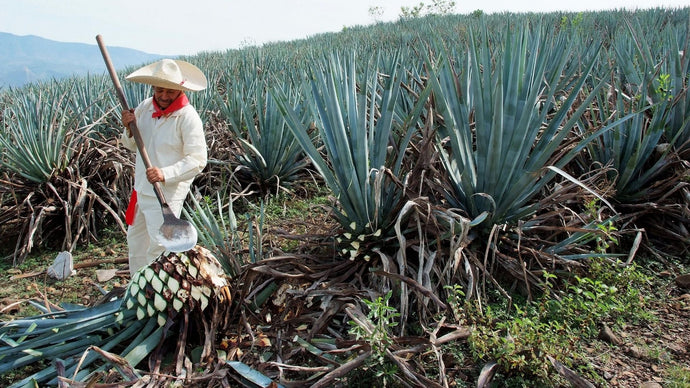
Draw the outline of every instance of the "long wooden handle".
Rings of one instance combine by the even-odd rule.
[[[104,43],[101,35],[97,35],[96,38],[97,42],[108,71],[116,90],[117,96],[122,106],[125,110],[129,110],[129,108],[123,89],[121,85],[116,71],[113,65],[106,47]]]
[[[96,38],[98,45],[115,88],[120,103],[125,110],[130,110],[123,90],[116,71],[113,65],[106,47],[100,34],[95,37]],[[130,124],[129,129],[135,140],[139,152],[146,169],[152,167],[152,165],[147,151],[144,145],[143,139],[135,121]],[[168,207],[168,205],[159,182],[153,183],[154,191],[161,205],[164,209]]]

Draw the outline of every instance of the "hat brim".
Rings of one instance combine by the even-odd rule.
[[[150,64],[135,71],[125,78],[129,81],[136,82],[169,89],[187,91],[199,91],[204,90],[207,86],[207,79],[201,70],[192,64],[181,60],[173,61],[177,64],[184,79],[180,82],[175,82],[162,76],[156,74],[155,71],[157,63]]]

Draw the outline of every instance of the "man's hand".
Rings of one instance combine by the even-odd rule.
[[[161,182],[165,182],[165,178],[161,169],[157,167],[151,167],[146,170],[146,173],[147,179],[150,183]]]
[[[131,123],[135,121],[134,109],[129,109],[131,110],[123,110],[122,113],[122,123],[127,129],[128,137],[132,137],[132,135],[131,131],[129,127]]]

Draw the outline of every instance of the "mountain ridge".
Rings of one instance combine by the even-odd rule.
[[[61,42],[48,39],[33,35],[17,35],[5,32],[0,32],[0,84],[0,88],[13,87],[21,87],[29,83],[63,78],[76,75],[96,74],[105,73],[106,69],[99,49],[96,44]],[[118,70],[132,66],[145,64],[167,56],[142,52],[137,50],[123,47],[109,47],[108,52],[114,64]]]

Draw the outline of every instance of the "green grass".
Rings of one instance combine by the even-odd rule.
[[[4,284],[0,289],[0,308],[15,302],[22,302],[17,306],[18,310],[7,311],[0,314],[0,321],[10,320],[14,318],[36,315],[40,312],[26,301],[32,299],[47,300],[52,303],[58,304],[63,302],[86,305],[93,303],[103,295],[98,286],[108,291],[115,287],[125,284],[128,280],[116,277],[104,283],[98,283],[95,270],[116,268],[125,269],[127,264],[117,264],[107,263],[92,267],[77,269],[77,274],[60,281],[49,277],[43,272],[52,265],[58,252],[45,249],[34,249],[23,263],[13,268],[11,258],[0,261],[0,281]],[[119,232],[111,231],[104,234],[100,241],[81,246],[72,252],[74,264],[85,261],[121,258],[127,258],[127,249],[124,235]],[[34,276],[19,278],[15,276],[32,273],[41,273]]]
[[[319,186],[315,184],[306,184],[303,189],[304,193],[297,194],[281,191],[278,195],[269,197],[265,205],[265,215],[267,223],[273,223],[282,221],[286,219],[294,219],[298,220],[303,219],[318,207],[331,205],[329,198],[330,191],[324,186]]]
[[[685,367],[681,366],[671,367],[673,368],[668,369],[664,375],[665,379],[664,387],[669,388],[685,388],[690,387],[690,370],[686,365]]]

